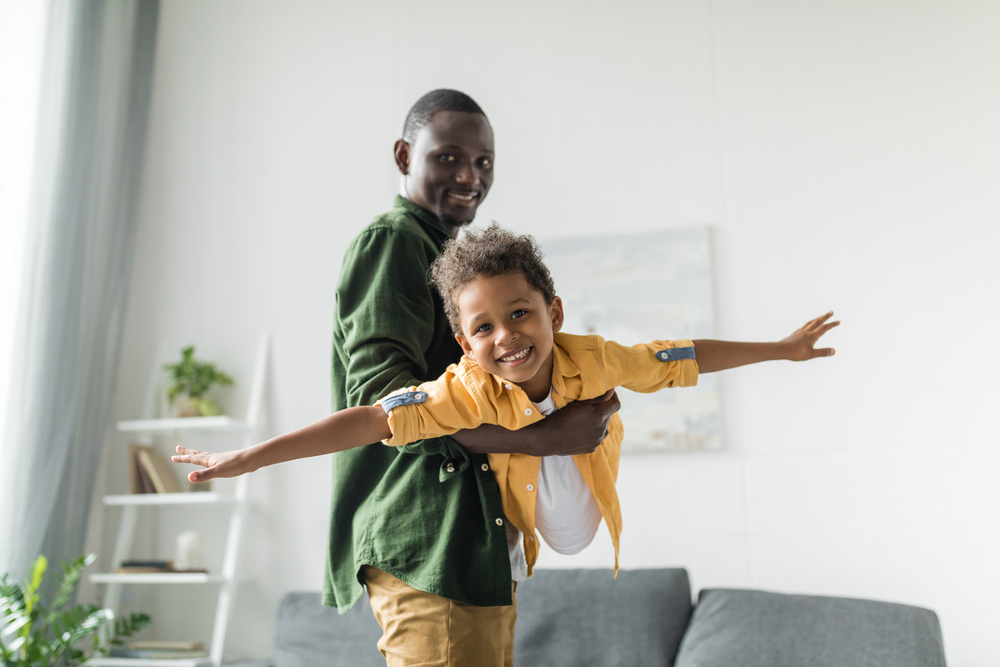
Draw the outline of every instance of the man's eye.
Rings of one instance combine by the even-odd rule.
[[[511,315],[511,319],[516,319],[522,317],[526,314],[527,314],[527,311],[523,309],[519,309],[514,311]]]
[[[455,156],[446,154],[439,157],[440,161],[445,162],[454,162],[455,160]]]
[[[479,161],[480,165],[485,168],[491,168],[493,163],[491,159],[489,158],[481,158]]]

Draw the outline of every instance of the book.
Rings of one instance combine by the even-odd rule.
[[[122,562],[116,570],[116,573],[161,573],[174,572],[172,560],[127,560]]]
[[[154,640],[149,640],[145,641],[133,641],[130,645],[132,649],[137,651],[144,650],[160,650],[183,651],[200,651],[205,649],[204,642],[198,641],[176,641]]]
[[[149,494],[156,493],[152,481],[143,464],[137,454],[135,462],[140,485],[140,493]]]
[[[125,560],[116,568],[115,572],[121,574],[162,573],[172,573],[176,574],[191,573],[206,573],[209,571],[204,568],[193,568],[179,569],[175,568],[172,560]]]
[[[207,657],[208,653],[204,650],[155,650],[149,649],[139,650],[123,647],[112,647],[109,652],[109,657],[118,658],[141,659],[178,659]]]
[[[138,461],[141,467],[140,472],[145,471],[156,493],[176,493],[182,490],[171,467],[172,464],[162,457],[151,447],[139,445],[136,450]]]
[[[121,566],[165,568],[172,569],[173,565],[173,561],[168,559],[130,559],[122,561]]]
[[[152,492],[152,487],[150,481],[148,492],[144,485],[142,467],[139,461],[138,450],[145,446],[134,442],[129,444],[129,455],[130,493],[137,494]]]

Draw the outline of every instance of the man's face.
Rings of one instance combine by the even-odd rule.
[[[418,132],[412,144],[399,140],[394,148],[397,165],[404,176],[404,185],[407,197],[415,204],[433,213],[455,234],[462,226],[472,221],[479,205],[485,198],[492,184],[494,152],[493,133],[485,116],[475,113],[440,111],[434,115],[429,123]]]

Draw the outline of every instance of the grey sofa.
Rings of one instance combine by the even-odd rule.
[[[772,593],[752,590],[702,589],[694,606],[687,571],[680,569],[622,570],[614,581],[609,570],[541,570],[517,588],[518,614],[515,648],[516,667],[892,667],[945,667],[940,624],[934,611],[906,605],[854,599]],[[321,605],[318,593],[290,593],[283,598],[278,608],[273,667],[385,667],[375,645],[381,633],[365,598],[345,616]]]

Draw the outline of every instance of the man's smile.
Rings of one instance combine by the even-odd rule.
[[[448,190],[447,197],[456,203],[462,205],[469,205],[476,201],[479,197],[479,193],[474,191],[462,191]]]

